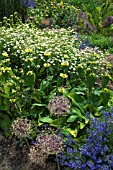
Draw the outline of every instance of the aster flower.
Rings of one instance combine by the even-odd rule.
[[[66,116],[69,111],[71,106],[69,100],[63,96],[57,96],[55,97],[49,101],[48,108],[48,109],[50,112],[51,113],[58,116]]]

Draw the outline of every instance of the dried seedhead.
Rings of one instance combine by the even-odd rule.
[[[29,159],[31,163],[34,163],[44,167],[45,165],[45,163],[49,155],[55,155],[63,151],[63,145],[64,145],[62,140],[58,135],[54,134],[42,134],[44,133],[41,134],[37,136],[35,144],[30,148]]]
[[[29,137],[29,135],[31,131],[31,121],[27,119],[17,118],[17,119],[13,121],[10,129],[12,133],[13,134],[18,138],[24,138]]]
[[[69,111],[71,106],[69,100],[63,96],[57,96],[52,99],[50,101],[48,105],[48,109],[50,112],[51,113],[55,115],[56,116],[66,116]]]
[[[108,16],[102,23],[103,28],[111,25],[112,23],[113,25],[113,16]]]
[[[77,20],[78,22],[82,20],[88,20],[88,15],[84,12],[79,12],[77,15]]]

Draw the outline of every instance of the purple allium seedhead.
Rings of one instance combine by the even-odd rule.
[[[37,136],[35,144],[30,148],[30,151],[29,156],[30,162],[41,165],[41,166],[43,165],[44,167],[45,162],[49,155],[54,155],[55,153],[55,155],[62,152],[63,150],[64,144],[62,140],[58,135],[54,134],[41,134]]]
[[[58,135],[54,134],[43,134],[39,135],[36,139],[36,145],[42,145],[43,149],[43,152],[47,154],[47,155],[52,154],[59,154],[57,153],[62,152],[63,148],[63,141],[62,140]]]
[[[30,162],[31,163],[32,163],[45,167],[46,156],[47,158],[46,154],[43,153],[43,148],[41,146],[34,144],[36,145],[31,146],[30,149],[28,156],[28,158]]]
[[[17,119],[13,121],[10,129],[12,133],[13,134],[18,138],[24,138],[29,137],[29,135],[31,131],[31,121],[27,119],[17,118]]]
[[[48,108],[48,109],[50,112],[51,113],[55,115],[56,116],[66,116],[69,111],[71,107],[69,100],[65,97],[63,96],[57,96],[55,97],[49,101]]]

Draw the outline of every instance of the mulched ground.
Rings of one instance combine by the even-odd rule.
[[[55,164],[51,162],[48,162],[46,166],[46,168],[40,167],[36,165],[32,164],[29,163],[28,156],[27,157],[29,150],[24,146],[23,148],[19,148],[15,141],[9,140],[6,138],[5,137],[3,132],[0,128],[0,170],[57,170],[57,168],[55,168]]]

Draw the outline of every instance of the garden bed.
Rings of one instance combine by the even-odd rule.
[[[15,143],[18,142],[13,140],[15,139],[10,139],[10,140],[6,138],[4,133],[0,128],[0,170],[38,170],[36,169],[40,170],[55,170],[56,164],[51,161],[48,162],[46,167],[43,169],[43,167],[40,167],[34,164],[30,164],[28,159],[28,155],[29,149],[27,146],[19,147],[20,146]]]

